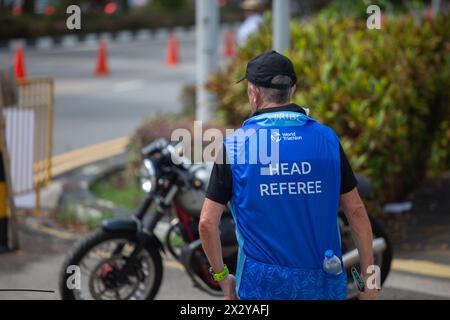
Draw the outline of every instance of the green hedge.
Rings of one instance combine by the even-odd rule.
[[[125,30],[130,30],[166,28],[194,26],[195,22],[195,11],[193,6],[182,4],[186,1],[175,0],[169,1],[161,0],[156,2],[153,2],[145,7],[117,13],[112,15],[106,15],[100,9],[82,13],[81,20],[81,30],[68,30],[66,26],[66,20],[68,16],[65,12],[68,3],[78,3],[84,1],[68,1],[59,5],[55,14],[48,17],[44,15],[32,14],[23,14],[17,17],[11,15],[10,12],[0,12],[0,41],[15,38],[33,38],[41,36],[56,36],[68,34],[79,34],[105,32],[115,32]],[[240,21],[243,16],[242,10],[234,6],[228,6],[222,11],[221,18],[221,22],[233,22]]]
[[[357,18],[335,19],[321,15],[304,22],[292,22],[292,50],[286,53],[292,59],[299,77],[297,92],[293,100],[300,105],[310,107],[313,117],[333,128],[341,138],[342,145],[350,158],[355,171],[365,174],[374,181],[380,200],[389,201],[402,199],[430,174],[436,174],[450,168],[450,20],[446,17],[439,17],[434,21],[416,21],[410,16],[390,17],[382,30],[367,30],[364,20]],[[244,73],[246,62],[258,54],[271,48],[271,32],[269,24],[250,39],[227,69],[221,72],[211,80],[210,89],[217,94],[220,103],[219,114],[224,123],[237,127],[250,114],[245,85],[233,85],[234,81]]]
[[[145,28],[152,28],[182,26],[190,26],[194,24],[195,20],[193,10],[186,10],[183,13],[178,11],[163,15],[158,11],[153,11],[149,12],[143,11],[131,11],[130,13],[113,15],[107,15],[100,13],[95,13],[83,14],[81,20],[81,30],[75,30],[71,31],[67,29],[66,24],[67,15],[59,15],[48,17],[41,15],[23,15],[19,17],[15,17],[8,15],[0,15],[0,40],[16,38],[32,38],[42,36],[55,36],[69,34],[79,34],[101,32],[115,32],[123,30],[135,30]]]

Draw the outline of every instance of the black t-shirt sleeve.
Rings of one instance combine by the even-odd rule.
[[[354,189],[357,185],[357,181],[354,174],[349,162],[341,145],[339,145],[340,149],[340,161],[341,179],[340,194],[344,194],[349,192]]]
[[[232,194],[232,174],[230,165],[227,161],[225,147],[224,145],[217,157],[212,170],[208,187],[206,193],[206,198],[221,204],[225,205],[231,200]]]

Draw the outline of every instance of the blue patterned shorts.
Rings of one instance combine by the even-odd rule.
[[[346,298],[347,294],[347,279],[345,271],[338,275],[331,275],[326,273],[321,269],[308,270],[265,264],[246,257],[238,292],[240,299],[245,300],[342,300]]]

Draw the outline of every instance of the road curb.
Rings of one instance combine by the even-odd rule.
[[[78,240],[80,236],[80,234],[68,231],[58,227],[54,227],[50,225],[46,225],[46,221],[38,220],[37,218],[32,220],[26,219],[22,222],[26,225],[26,227],[33,230],[53,237],[61,240],[66,241],[72,242]]]
[[[146,40],[166,40],[173,31],[181,40],[187,36],[195,36],[195,26],[175,26],[171,28],[150,28],[134,30],[123,30],[116,32],[80,33],[74,33],[57,36],[43,36],[35,38],[19,38],[0,41],[0,49],[7,49],[12,52],[19,46],[30,49],[43,50],[48,50],[58,48],[75,48],[81,45],[96,45],[98,40],[102,39],[108,43],[121,42],[141,41]],[[231,28],[236,28],[239,23],[226,23],[219,26],[223,30]]]
[[[61,210],[65,210],[66,207],[72,205],[75,210],[80,223],[84,223],[93,216],[99,220],[116,216],[128,216],[130,211],[118,207],[113,203],[106,200],[97,198],[90,190],[91,186],[99,180],[110,174],[122,169],[126,166],[127,159],[125,153],[117,156],[104,159],[91,164],[87,164],[64,174],[58,179],[58,183],[62,186],[57,207],[52,210],[58,221],[61,221]],[[60,239],[72,241],[77,239],[80,235],[66,230],[60,226],[54,227],[51,223],[32,221],[27,221],[27,226],[33,229]],[[155,229],[155,233],[162,241],[170,225],[167,221],[160,221]]]

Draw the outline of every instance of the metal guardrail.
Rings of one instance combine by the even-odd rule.
[[[54,87],[53,78],[30,78],[17,81],[17,102],[13,105],[3,108],[6,126],[6,138],[11,159],[11,173],[14,196],[34,191],[36,195],[36,209],[40,211],[40,193],[42,188],[50,184],[52,178],[87,164],[124,153],[129,137],[124,137],[86,147],[81,149],[54,156],[52,157],[53,135],[54,97]]]

